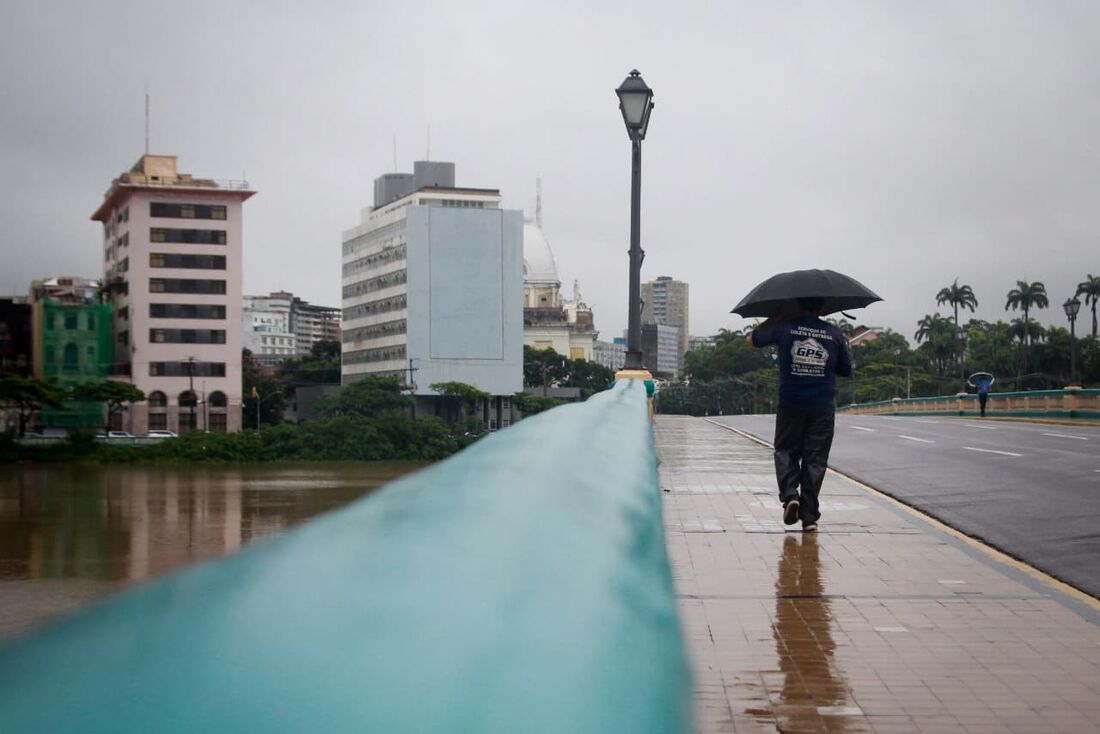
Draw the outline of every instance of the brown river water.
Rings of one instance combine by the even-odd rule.
[[[256,539],[272,536],[315,515],[346,505],[382,485],[425,465],[417,462],[336,463],[170,466],[0,465],[0,643],[124,587],[203,559],[224,555]]]

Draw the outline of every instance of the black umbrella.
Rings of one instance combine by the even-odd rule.
[[[834,271],[812,269],[777,274],[759,284],[733,308],[732,312],[744,317],[770,317],[784,314],[796,316],[803,310],[796,301],[800,298],[819,298],[823,301],[820,314],[825,315],[848,309],[860,308],[882,299],[872,291],[851,277]]]

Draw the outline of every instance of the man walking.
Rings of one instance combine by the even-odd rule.
[[[820,319],[822,299],[797,299],[802,312],[797,318],[772,317],[754,329],[746,340],[754,347],[777,346],[779,361],[779,397],[774,440],[774,455],[777,479],[785,524],[792,525],[801,520],[804,532],[816,531],[820,516],[818,496],[825,474],[834,431],[836,376],[851,376],[852,366],[847,341],[840,329]]]

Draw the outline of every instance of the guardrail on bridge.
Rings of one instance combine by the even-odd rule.
[[[986,410],[987,417],[1071,418],[1100,420],[1100,389],[1069,388],[1061,390],[1023,391],[990,393]],[[878,414],[911,415],[930,414],[966,416],[976,416],[980,414],[977,394],[956,394],[958,395],[907,399],[895,398],[891,400],[838,407],[838,412],[853,414]]]
[[[592,732],[675,732],[690,729],[690,685],[660,521],[660,500],[644,384],[624,379],[609,392],[529,418],[367,498],[228,557],[154,581],[0,650],[0,731],[23,732]]]

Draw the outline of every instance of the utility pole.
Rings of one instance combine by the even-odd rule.
[[[189,389],[190,397],[190,421],[189,430],[194,430],[196,427],[196,414],[195,410],[196,404],[196,397],[194,391],[194,365],[195,359],[192,355],[188,360]]]

